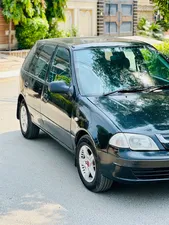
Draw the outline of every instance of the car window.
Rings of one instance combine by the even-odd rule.
[[[34,45],[28,54],[25,60],[23,65],[23,69],[26,71],[29,71],[30,65],[34,56],[34,55],[36,51],[36,45]]]
[[[50,60],[56,47],[57,46],[51,45],[44,45],[37,49],[37,50],[34,56],[30,66],[29,72],[38,77],[44,80],[48,69],[49,67]]]
[[[149,70],[150,75],[154,77],[162,79],[166,79],[169,80],[169,64],[166,60],[162,55],[157,53],[154,49],[150,49],[152,50],[150,51],[146,49],[142,49],[141,52],[144,59],[146,65]]]
[[[146,45],[135,46],[95,47],[87,49],[77,50],[74,51],[75,67],[77,80],[80,92],[83,95],[91,96],[96,95],[100,95],[121,89],[131,89],[136,88],[141,89],[154,86],[164,85],[169,83],[169,64],[167,60],[155,50],[151,48]]]
[[[51,68],[49,72],[48,78],[47,81],[50,82],[60,80],[64,80],[69,86],[71,81],[70,63],[70,56],[69,52],[66,48],[62,47],[58,47],[58,48],[54,57],[52,61]]]

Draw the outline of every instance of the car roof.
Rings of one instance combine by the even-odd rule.
[[[40,43],[46,44],[48,43],[55,44],[59,44],[64,46],[67,47],[75,49],[81,49],[93,47],[97,47],[116,46],[131,46],[147,44],[145,42],[137,41],[123,38],[99,37],[74,37],[72,38],[58,38],[46,39],[38,41]]]

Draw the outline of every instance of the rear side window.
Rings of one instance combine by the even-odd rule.
[[[54,51],[55,51],[56,46],[52,45],[44,45],[37,49],[32,60],[29,68],[29,72],[35,76],[36,76],[44,80],[48,69],[49,67],[50,60],[52,56]]]
[[[29,71],[30,65],[35,53],[36,49],[36,45],[34,45],[28,54],[24,62],[23,67],[23,68],[25,71]]]

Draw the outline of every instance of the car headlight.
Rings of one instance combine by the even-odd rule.
[[[112,146],[120,148],[130,148],[132,150],[136,150],[134,151],[141,150],[159,150],[159,149],[155,142],[149,137],[145,135],[136,134],[124,133],[117,133],[110,139],[109,144]]]

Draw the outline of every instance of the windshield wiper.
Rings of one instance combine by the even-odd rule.
[[[134,89],[130,88],[132,89],[121,89],[114,91],[103,94],[103,96],[106,96],[111,95],[117,93],[127,93],[140,92],[146,90],[142,88],[138,89],[140,88],[132,88]]]
[[[152,92],[159,90],[169,89],[169,85],[161,85],[163,86],[152,87],[152,88],[149,92],[149,93]]]
[[[137,92],[148,91],[148,93],[153,92],[159,90],[169,89],[169,85],[161,85],[159,86],[152,86],[145,88],[141,88],[121,89],[114,91],[103,94],[103,96],[106,96],[111,95],[117,93],[131,93],[135,92],[135,93]]]

